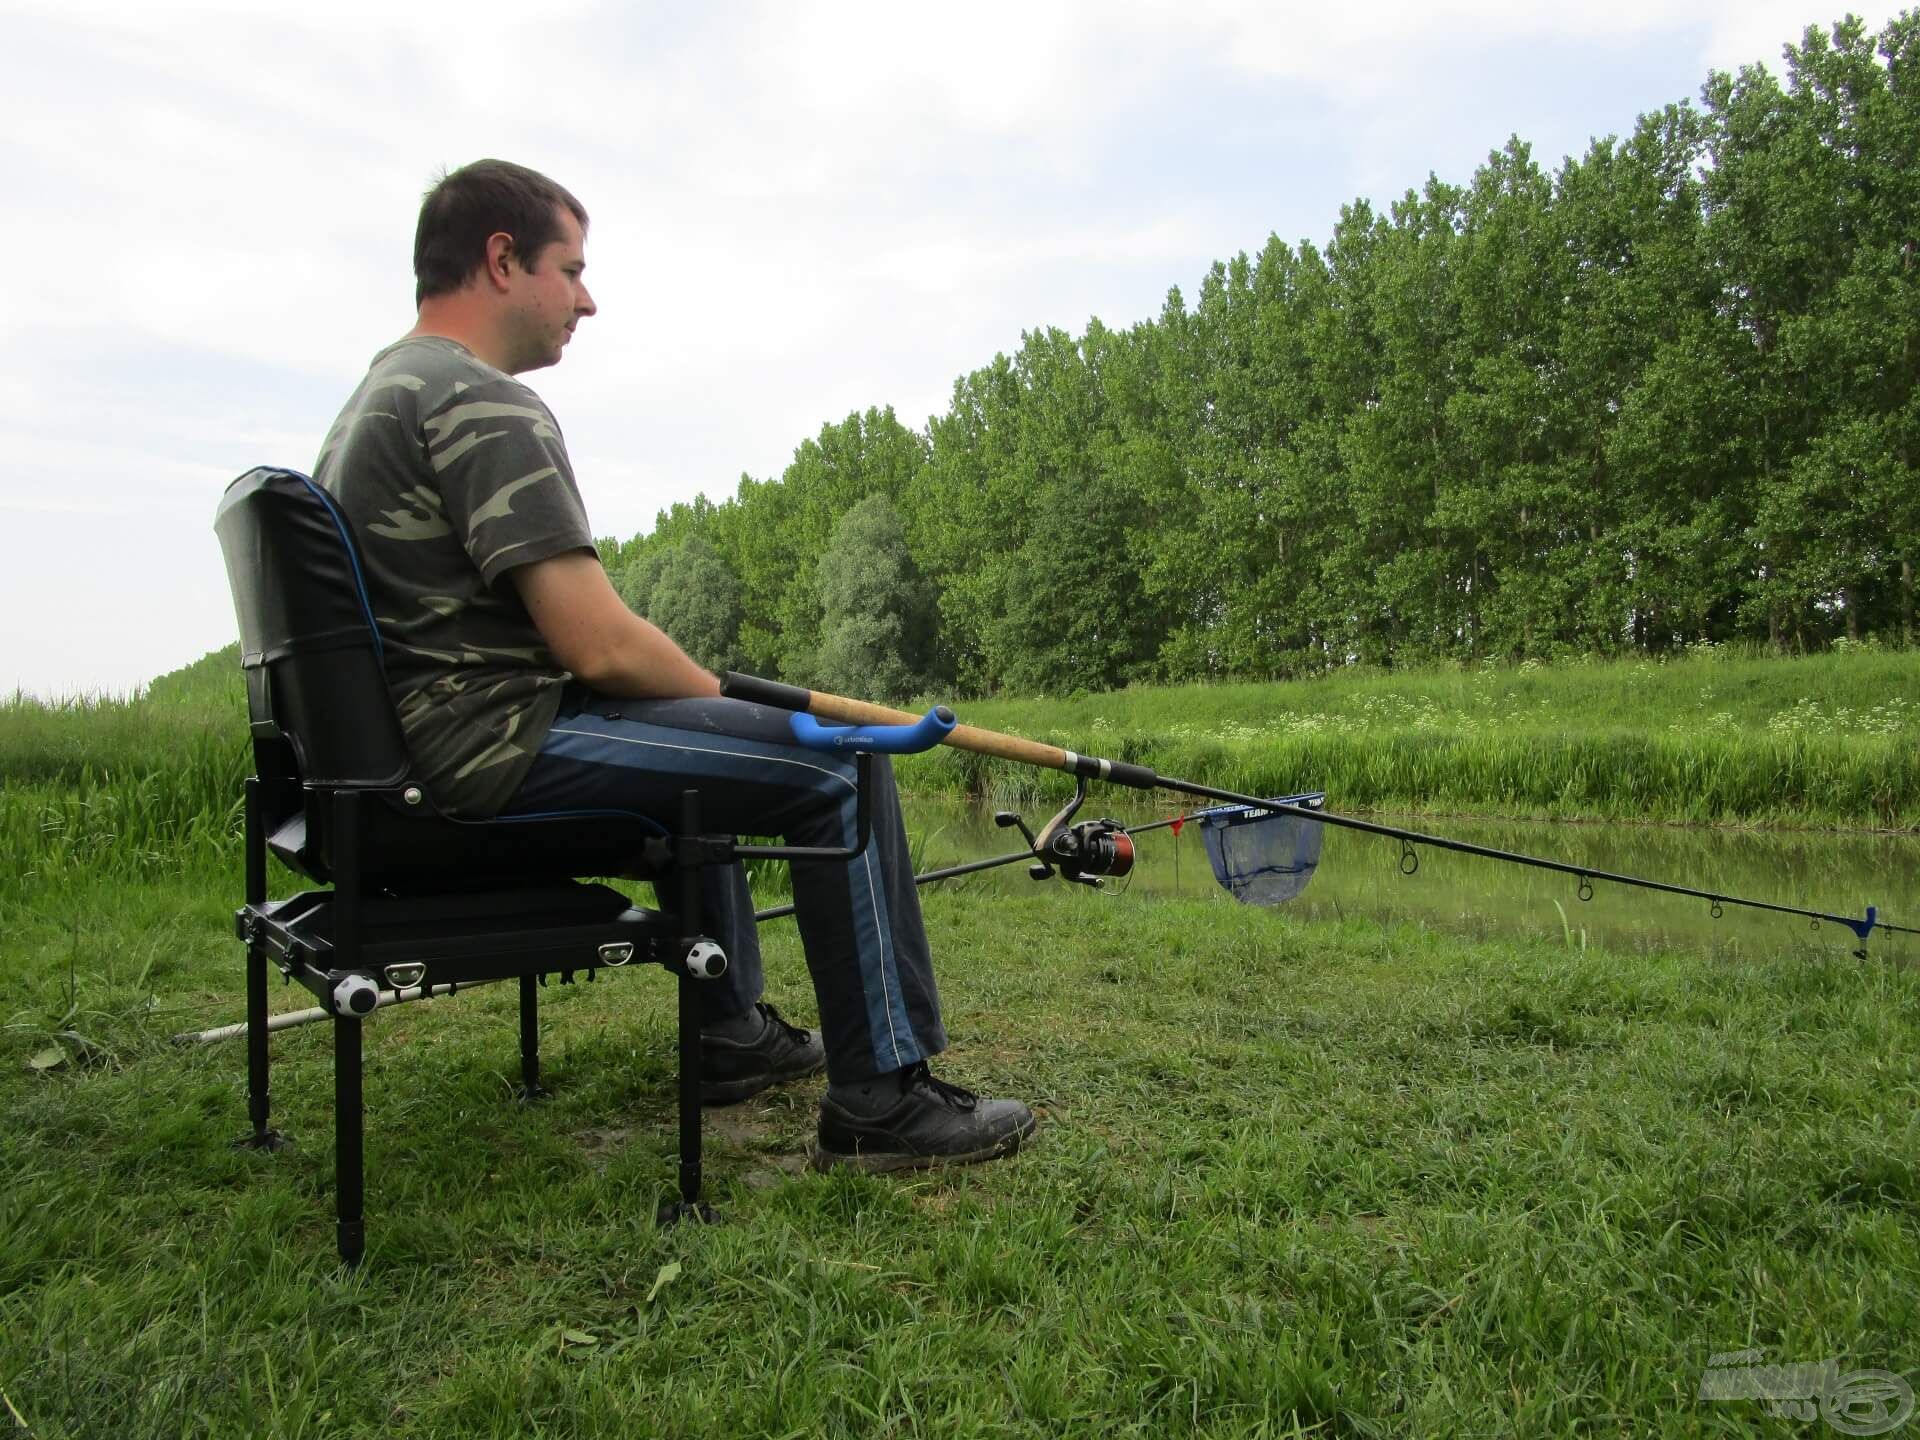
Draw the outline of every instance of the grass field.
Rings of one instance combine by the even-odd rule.
[[[1920,827],[1920,652],[1857,651],[1787,660],[1703,652],[1664,663],[1624,662],[1341,676],[1292,684],[1152,687],[1058,701],[971,700],[958,706],[965,721],[1151,766],[1161,773],[1261,795],[1324,788],[1347,810],[1911,830]],[[142,697],[49,704],[18,698],[0,706],[0,883],[74,866],[139,876],[181,854],[230,854],[240,780],[247,768],[242,699],[232,653],[223,651],[157,682]],[[1070,783],[1056,773],[1024,770],[947,748],[901,762],[902,784],[916,791],[1018,803],[1064,795]]]
[[[1695,1399],[1709,1354],[1752,1346],[1774,1358],[1920,1374],[1919,972],[1857,964],[1839,947],[1736,962],[1704,954],[1621,957],[1183,902],[1039,889],[982,911],[964,891],[928,901],[956,1041],[944,1068],[963,1082],[1032,1099],[1044,1116],[1037,1143],[1011,1162],[914,1179],[825,1177],[799,1172],[817,1081],[709,1119],[711,1189],[728,1223],[662,1232],[650,1220],[672,1177],[671,984],[647,973],[547,993],[545,1049],[557,1098],[534,1109],[510,1101],[514,1048],[510,986],[385,1013],[369,1024],[370,1255],[358,1274],[341,1273],[331,1254],[328,1036],[320,1026],[276,1037],[275,1118],[299,1143],[273,1158],[226,1149],[246,1124],[239,1048],[175,1049],[167,1034],[238,1013],[225,895],[208,886],[122,886],[111,912],[80,923],[58,905],[8,907],[8,946],[31,978],[0,1050],[5,1249],[0,1262],[0,1388],[31,1435],[1161,1434],[1752,1434],[1757,1404]],[[28,1051],[70,1009],[95,1046],[91,1062],[30,1075]],[[774,998],[809,1012],[792,929],[768,927]]]
[[[981,700],[958,707],[967,722],[1150,766],[1162,774],[1267,795],[1324,787],[1346,808],[1544,818],[1652,819],[1678,822],[1912,829],[1920,825],[1920,653],[1864,650],[1791,659],[1738,655],[1708,649],[1665,662],[1635,661],[1380,673],[1358,671],[1285,684],[1151,687],[1059,700]],[[1009,769],[945,748],[904,765],[906,783],[937,792],[987,794],[1006,800],[1065,792],[1064,777]]]
[[[954,1042],[942,1073],[1041,1110],[1035,1145],[1009,1163],[899,1180],[803,1173],[817,1081],[709,1117],[710,1186],[727,1224],[660,1232],[651,1217],[673,1181],[672,985],[653,973],[546,991],[543,1046],[555,1099],[519,1107],[511,986],[384,1012],[368,1023],[369,1261],[349,1275],[332,1258],[329,1036],[318,1026],[275,1037],[274,1121],[298,1142],[273,1158],[228,1149],[246,1123],[240,1047],[179,1048],[169,1036],[239,1017],[237,783],[245,767],[239,700],[224,662],[207,661],[131,700],[0,707],[0,1432],[35,1436],[844,1434],[1590,1435],[1790,1433],[1755,1402],[1697,1399],[1711,1354],[1754,1347],[1772,1361],[1920,1374],[1920,969],[1797,930],[1776,949],[1610,950],[1354,919],[1328,922],[1140,891],[1101,898],[1064,886],[943,890],[926,901]],[[1566,784],[1550,804],[1512,778],[1517,758],[1606,743],[1631,768],[1657,739],[1679,758],[1637,782],[1657,814],[1720,754],[1723,816],[1913,826],[1915,656],[1868,653],[1780,663],[1702,655],[1664,666],[1500,670],[974,704],[962,716],[1232,786],[1294,764],[1389,797],[1453,753],[1485,760],[1440,808],[1605,808]],[[1769,754],[1843,780],[1833,812],[1784,811],[1738,773]],[[813,1013],[792,928],[767,927],[771,996],[803,1022]],[[906,772],[929,790],[1006,785],[940,756]],[[276,1009],[310,1004],[303,989],[274,989]]]

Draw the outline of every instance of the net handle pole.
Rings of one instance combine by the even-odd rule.
[[[1867,920],[1807,908],[1777,904],[1612,872],[1366,821],[1336,813],[1252,797],[1167,777],[1156,777],[1160,787],[1195,796],[1248,805],[1406,842],[1569,875],[1587,881],[1600,881],[1774,913],[1785,914],[1842,925],[1864,940],[1867,932],[1877,928],[1893,933],[1920,934],[1920,929],[1880,921],[1870,906]]]
[[[923,886],[1024,861],[1033,861],[1040,858],[1033,849],[1025,849],[996,857],[957,864],[916,874],[913,878],[915,886]],[[1190,814],[1123,828],[1124,833],[1131,836],[1168,827],[1179,821],[1192,820],[1199,811]],[[796,914],[796,907],[792,902],[756,911],[754,919],[758,922],[787,917]]]
[[[376,1010],[424,999],[449,996],[457,992],[497,983],[502,976],[465,982],[380,991],[375,1003]],[[242,1036],[248,1031],[248,1024],[245,1020],[203,1030],[177,1033],[170,1038],[181,1046],[213,1043]],[[321,1006],[273,1014],[266,1023],[269,1033],[300,1027],[331,1017],[332,1012]]]

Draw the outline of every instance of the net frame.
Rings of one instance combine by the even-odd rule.
[[[1203,842],[1217,882],[1240,903],[1261,906],[1281,904],[1296,898],[1311,880],[1319,862],[1326,827],[1301,815],[1248,804],[1229,804],[1199,812]],[[1317,810],[1325,801],[1324,791],[1279,798],[1271,803]]]

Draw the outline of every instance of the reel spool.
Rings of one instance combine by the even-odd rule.
[[[1115,821],[1103,819],[1076,825],[1071,831],[1078,854],[1074,866],[1079,875],[1120,878],[1129,875],[1134,867],[1136,852],[1133,838]]]

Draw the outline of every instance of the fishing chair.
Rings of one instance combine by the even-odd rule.
[[[685,791],[675,834],[636,814],[590,811],[470,822],[445,816],[412,770],[383,671],[382,651],[349,526],[326,492],[297,471],[258,467],[231,483],[215,518],[238,619],[256,774],[245,783],[245,903],[236,913],[236,932],[246,946],[249,1133],[235,1144],[272,1152],[287,1142],[269,1127],[267,965],[306,987],[333,1018],[337,1243],[342,1261],[356,1265],[364,1250],[362,1022],[407,993],[518,977],[522,1098],[541,1097],[537,990],[555,973],[563,984],[637,961],[659,964],[679,978],[679,1200],[662,1205],[660,1220],[712,1217],[701,1201],[699,985],[725,972],[726,956],[701,930],[699,867],[749,856],[844,859],[861,853],[868,836],[868,760],[859,755],[859,836],[851,849],[755,846],[701,833],[699,796]],[[614,888],[578,876],[665,880],[678,903],[666,914],[639,908]],[[320,887],[283,900],[268,899],[268,854]]]

